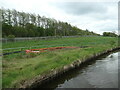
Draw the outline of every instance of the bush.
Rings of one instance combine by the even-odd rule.
[[[103,36],[108,36],[113,37],[117,37],[117,34],[110,32],[103,32]]]
[[[12,39],[10,38],[14,39],[16,37],[13,35],[8,35],[8,38]]]
[[[8,37],[7,37],[9,41],[14,41],[15,36],[13,35],[8,35]]]

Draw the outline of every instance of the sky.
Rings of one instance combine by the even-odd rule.
[[[91,31],[101,34],[104,32],[111,32],[116,31],[114,32],[118,33],[118,1],[120,0],[0,0],[0,7],[2,8],[11,9],[15,9],[19,11],[23,11],[29,13],[33,13],[38,14],[41,16],[45,16],[49,18],[53,18],[57,20],[67,22],[74,26],[77,26],[78,28],[86,30],[87,28],[90,32]]]

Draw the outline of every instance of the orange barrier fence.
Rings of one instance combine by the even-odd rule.
[[[77,47],[52,47],[48,48],[44,48],[36,49],[25,50],[26,53],[37,53],[44,52],[48,50],[53,50],[66,48],[79,48]]]

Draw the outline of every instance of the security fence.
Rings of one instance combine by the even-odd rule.
[[[24,37],[10,38],[0,38],[0,41],[2,41],[2,43],[15,42],[23,41],[36,40],[43,40],[50,39],[63,38],[76,37],[93,37],[93,35],[86,35],[82,36],[53,36],[39,37]],[[95,34],[94,36],[96,37]]]

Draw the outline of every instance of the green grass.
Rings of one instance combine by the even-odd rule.
[[[44,45],[52,45],[56,46],[61,44],[65,44],[67,46],[90,46],[86,48],[67,49],[65,49],[53,51],[44,52],[39,54],[27,54],[23,53],[15,54],[8,55],[3,57],[3,87],[19,87],[19,84],[25,80],[29,81],[30,80],[38,76],[39,75],[47,74],[53,69],[57,69],[69,64],[78,59],[82,60],[94,54],[111,48],[117,46],[117,38],[105,37],[78,37],[76,38],[64,38],[52,40],[30,41],[26,42],[24,42],[10,43],[7,45],[8,44],[3,44],[3,48],[9,48],[18,47],[29,46],[27,47],[34,45],[34,46],[40,44],[38,45],[42,45],[45,47]]]
[[[24,47],[38,46],[43,47],[51,46],[62,45],[68,46],[68,45],[72,46],[72,45],[76,46],[85,45],[90,45],[101,44],[105,43],[106,44],[110,42],[111,40],[115,40],[116,37],[75,37],[71,38],[66,38],[54,39],[42,40],[38,40],[26,41],[16,42],[12,43],[14,42],[3,43],[2,49],[3,47],[3,49],[7,48],[11,48]]]
[[[114,42],[118,41],[114,39],[118,39],[114,37],[74,37],[72,38],[62,38],[56,39],[40,40],[25,41],[17,42],[12,43],[14,42],[4,43],[3,42],[2,48],[5,49],[6,49],[8,50],[3,50],[3,53],[11,52],[15,51],[19,51],[28,49],[43,48],[51,47],[66,46],[86,46],[84,45],[89,46],[95,46],[99,44],[99,45],[106,44],[110,44],[111,41],[116,41]],[[17,48],[15,49],[8,49],[6,48]],[[24,48],[20,49],[22,48],[20,47],[26,47]],[[38,47],[33,47],[33,46],[37,46]]]

